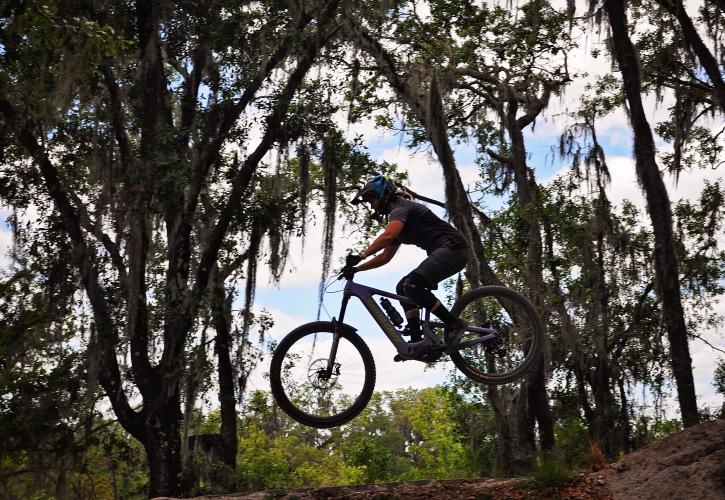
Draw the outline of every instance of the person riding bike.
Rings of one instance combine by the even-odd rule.
[[[463,235],[455,228],[435,215],[430,209],[412,200],[404,191],[398,190],[393,182],[385,176],[377,175],[366,183],[351,200],[352,204],[368,203],[376,218],[381,220],[387,217],[388,221],[386,228],[361,254],[348,256],[347,267],[356,272],[377,268],[389,262],[397,252],[401,244],[414,244],[427,252],[427,258],[411,272],[402,278],[396,287],[396,292],[413,300],[416,304],[402,303],[408,321],[403,333],[410,336],[411,341],[416,343],[410,355],[396,355],[395,361],[410,359],[430,361],[431,344],[423,339],[419,318],[419,307],[425,307],[442,320],[454,340],[453,344],[457,343],[465,329],[463,322],[454,316],[430,291],[437,289],[438,283],[462,270],[467,262],[469,246]],[[372,259],[361,262],[374,255]]]

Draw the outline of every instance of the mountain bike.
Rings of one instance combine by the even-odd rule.
[[[401,355],[410,355],[414,344],[405,340],[400,329],[403,320],[396,308],[391,308],[390,299],[403,303],[414,303],[411,299],[354,282],[353,273],[347,268],[336,279],[346,278],[339,315],[330,321],[316,321],[299,326],[282,339],[274,350],[270,367],[271,390],[279,407],[299,423],[318,428],[329,428],[348,422],[363,410],[372,396],[376,377],[374,359],[368,346],[353,326],[343,323],[350,297],[357,297]],[[541,351],[544,333],[541,322],[532,304],[519,293],[501,286],[483,286],[461,295],[450,310],[452,314],[461,318],[467,326],[463,334],[454,345],[450,334],[441,322],[431,321],[429,310],[423,309],[422,334],[430,349],[422,361],[432,362],[447,353],[458,370],[475,381],[487,384],[502,384],[518,380],[530,369]],[[387,313],[374,301],[373,296],[381,296]]]

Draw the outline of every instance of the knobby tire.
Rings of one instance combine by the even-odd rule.
[[[544,330],[540,319],[534,307],[525,297],[510,289],[498,286],[485,286],[470,291],[461,296],[452,307],[451,311],[453,315],[458,316],[475,300],[487,297],[504,299],[516,307],[519,315],[531,324],[532,332],[531,342],[524,354],[524,358],[518,365],[507,371],[497,372],[490,372],[484,371],[468,362],[460,351],[454,351],[450,356],[456,367],[468,377],[476,381],[492,385],[508,383],[522,378],[534,365],[541,352],[544,336]],[[446,341],[450,340],[446,331]]]
[[[312,334],[319,333],[334,333],[334,325],[330,322],[312,322],[298,327],[283,338],[274,351],[270,367],[271,392],[280,408],[297,421],[305,425],[318,428],[328,428],[342,425],[356,416],[365,408],[373,393],[376,377],[374,359],[367,345],[350,325],[337,323],[337,328],[341,338],[347,340],[357,351],[361,358],[364,365],[364,380],[362,388],[357,398],[348,408],[334,415],[327,416],[315,415],[308,413],[294,404],[288,397],[284,389],[282,377],[283,363],[286,355],[295,343]]]

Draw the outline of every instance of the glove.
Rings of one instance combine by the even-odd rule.
[[[364,258],[361,254],[348,254],[346,258],[346,260],[345,267],[350,268],[351,268],[361,262]]]
[[[341,276],[348,280],[352,279],[357,270],[355,267],[350,266],[346,266],[342,271]]]

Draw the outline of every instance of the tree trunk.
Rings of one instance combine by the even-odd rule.
[[[625,96],[628,104],[633,131],[637,178],[645,193],[655,239],[655,273],[658,292],[662,303],[664,324],[667,330],[673,371],[676,383],[683,425],[687,427],[696,424],[699,420],[684,313],[681,298],[678,264],[673,244],[672,215],[668,193],[656,162],[653,136],[641,101],[641,84],[637,54],[628,34],[628,26],[623,0],[605,0],[604,4],[607,11],[612,31],[615,56],[622,74]]]
[[[540,219],[537,214],[536,197],[537,186],[526,163],[526,153],[523,132],[517,117],[518,103],[514,98],[509,98],[507,111],[501,117],[509,135],[511,144],[510,167],[513,172],[517,189],[516,193],[518,206],[520,210],[522,223],[520,231],[527,242],[526,277],[528,294],[540,315],[545,311],[544,299],[546,292],[546,286],[543,277],[543,250]],[[534,429],[534,422],[538,422],[540,434],[542,451],[552,450],[554,443],[553,421],[546,393],[546,369],[543,352],[548,350],[546,338],[542,353],[534,368],[528,373],[521,387],[521,393],[527,392],[526,397],[521,399],[521,404],[525,401],[526,407],[520,406],[518,410],[517,424],[520,450],[528,455],[528,469],[532,468],[535,462]]]
[[[507,392],[507,388],[500,388],[494,385],[489,385],[487,389],[487,397],[494,411],[496,431],[498,435],[498,441],[496,466],[503,474],[512,474],[514,469],[513,465],[514,461],[511,443],[513,442],[511,426],[507,418],[505,393]]]
[[[632,440],[632,432],[629,417],[629,412],[626,393],[624,385],[624,378],[622,375],[617,381],[619,389],[620,399],[620,425],[622,428],[622,446],[625,453],[631,452],[634,448]]]
[[[595,398],[599,423],[599,435],[602,441],[602,449],[607,457],[612,458],[617,456],[621,448],[616,423],[615,401],[610,387],[611,377],[611,371],[607,341],[607,337],[610,330],[609,312],[610,308],[608,294],[606,287],[604,263],[604,241],[602,214],[598,214],[594,223],[597,242],[596,255],[596,270],[593,276],[594,307],[596,324],[595,329],[596,334],[595,343],[597,362]]]
[[[147,455],[149,467],[149,497],[166,496],[178,496],[183,493],[182,476],[180,428],[180,400],[178,390],[174,395],[166,401],[163,407],[145,419],[145,438],[143,442]]]
[[[236,466],[237,440],[237,426],[235,401],[234,374],[231,362],[230,350],[231,346],[231,321],[232,295],[225,292],[223,283],[215,282],[213,287],[214,297],[214,322],[217,335],[215,350],[218,358],[218,369],[219,395],[221,410],[221,426],[220,433],[225,447],[221,452],[222,460],[234,470]]]

